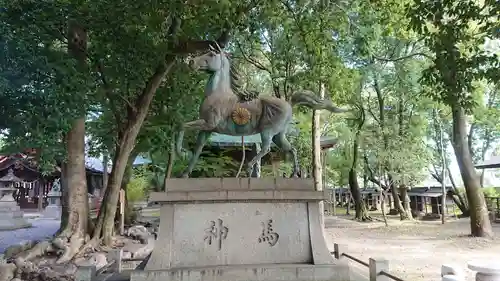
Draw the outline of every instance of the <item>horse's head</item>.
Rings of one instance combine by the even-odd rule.
[[[212,44],[210,47],[209,52],[203,54],[196,57],[192,58],[189,62],[190,67],[194,70],[203,70],[209,72],[215,72],[219,71],[224,67],[224,63],[227,63],[227,58],[225,54],[217,43],[218,42],[214,42],[218,49],[215,49]]]

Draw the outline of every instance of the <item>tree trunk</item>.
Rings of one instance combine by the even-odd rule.
[[[462,217],[469,217],[470,215],[468,204],[465,197],[460,193],[457,187],[450,169],[448,164],[446,170],[451,183],[453,195],[452,198],[454,202],[460,210],[462,213]]]
[[[374,78],[374,87],[376,94],[378,103],[379,115],[379,123],[380,131],[382,135],[383,139],[384,147],[386,150],[389,149],[389,135],[383,132],[386,128],[385,119],[385,103],[381,88],[378,82],[377,75]],[[400,215],[401,220],[409,219],[406,212],[404,207],[398,194],[398,189],[388,168],[386,168],[390,165],[384,165],[385,169],[388,174],[389,183],[389,187],[393,196],[394,200],[394,204]],[[398,114],[399,120],[399,127],[398,134],[402,136],[402,106],[399,106]]]
[[[361,221],[370,221],[373,219],[369,216],[368,211],[365,202],[363,201],[361,196],[360,189],[357,177],[357,173],[356,170],[351,168],[349,172],[348,178],[349,182],[350,190],[353,198],[355,210],[355,219]]]
[[[320,114],[320,110],[313,110],[312,131],[312,145],[313,155],[312,159],[313,177],[315,190],[319,191],[323,191],[323,178],[321,158],[321,150],[320,139],[321,133]],[[324,227],[324,203],[322,200],[319,204],[321,218],[320,220],[323,227]],[[324,100],[325,92],[325,85],[322,83],[320,83],[320,98]],[[294,171],[295,174],[298,171]],[[253,175],[247,175],[250,177]]]
[[[99,214],[98,221],[93,235],[96,240],[102,237],[105,245],[111,245],[112,241],[112,233],[114,225],[114,220],[119,197],[119,192],[127,164],[128,159],[134,147],[137,136],[146,117],[152,100],[156,91],[164,77],[170,70],[175,62],[173,57],[167,62],[161,63],[153,75],[149,80],[141,95],[137,99],[134,110],[129,110],[126,127],[119,135],[119,140],[115,152],[112,170],[109,177],[108,184],[104,197],[103,202],[107,202],[102,206],[104,207]]]
[[[391,175],[390,174],[388,175],[390,190],[393,197],[394,208],[397,210],[400,215],[400,220],[405,220],[409,219],[409,218],[405,209],[403,205],[403,203],[401,199],[405,200],[403,196],[400,197],[400,194],[398,194],[398,189],[395,183],[393,183],[393,179]]]
[[[103,202],[105,202],[104,209],[100,212],[93,236],[94,243],[102,238],[105,245],[111,245],[113,225],[116,211],[121,183],[126,168],[127,160],[135,144],[136,139],[142,125],[147,115],[149,108],[151,102],[157,89],[166,75],[173,68],[177,54],[190,54],[202,50],[208,50],[210,46],[213,46],[213,41],[206,40],[198,41],[189,40],[175,45],[177,35],[180,25],[180,19],[174,17],[167,33],[170,40],[169,44],[173,52],[169,52],[159,63],[154,73],[148,80],[145,87],[137,98],[132,106],[128,108],[128,112],[125,125],[119,135],[119,138],[114,157],[112,170],[109,179],[108,185]],[[229,30],[227,27],[216,41],[221,48],[223,49],[229,39]],[[115,120],[119,122],[124,120]]]
[[[488,212],[483,192],[481,190],[479,180],[474,168],[467,141],[466,118],[465,112],[463,108],[455,102],[452,105],[453,127],[453,146],[458,165],[459,167],[466,191],[470,212],[470,217],[471,235],[477,237],[492,237],[493,233],[491,223],[488,216]]]
[[[108,153],[105,153],[103,156],[103,169],[102,186],[100,196],[102,198],[106,189],[108,181],[108,168],[109,158]]]
[[[321,150],[320,139],[321,135],[320,114],[320,110],[313,110],[312,131],[312,137],[313,157],[312,161],[313,161],[312,165],[313,169],[313,174],[315,189],[319,191],[323,190],[321,156]],[[320,85],[320,98],[324,99],[325,87],[322,82]]]
[[[65,136],[65,143],[67,154],[67,158],[66,163],[62,165],[62,183],[66,194],[63,199],[67,203],[61,224],[58,237],[60,238],[59,248],[63,248],[63,254],[58,258],[57,263],[64,263],[70,261],[80,249],[84,243],[88,230],[89,213],[88,196],[88,192],[86,179],[85,158],[85,114],[72,122],[70,131]],[[84,71],[86,67],[87,31],[83,27],[74,21],[70,21],[68,28],[68,52],[77,60],[79,69]]]
[[[72,125],[72,129],[66,134],[67,161],[65,165],[65,172],[68,194],[68,217],[67,222],[61,232],[60,236],[68,238],[69,243],[68,247],[62,256],[58,260],[59,263],[67,262],[75,255],[83,244],[87,232],[89,211],[85,164],[85,117],[75,120]]]
[[[169,155],[169,157],[166,170],[162,189],[165,191],[167,190],[167,182],[168,180],[171,176],[175,159],[175,141],[172,140]]]
[[[133,151],[130,156],[128,160],[127,165],[122,181],[121,190],[122,188],[125,192],[125,223],[126,225],[130,225],[135,217],[133,214],[133,208],[130,207],[129,204],[127,197],[127,187],[132,177],[133,171],[133,163],[135,160],[138,154],[137,152]]]
[[[399,188],[399,191],[401,199],[400,201],[402,202],[403,212],[400,212],[400,219],[403,220],[412,220],[413,218],[411,211],[410,203],[410,199],[407,192],[408,192],[408,188],[405,186]]]
[[[60,185],[62,194],[61,203],[61,219],[60,228],[58,232],[58,234],[63,231],[67,227],[69,214],[69,193],[67,181],[67,170],[66,163],[62,161],[60,168],[61,168]]]
[[[357,173],[356,169],[357,165],[359,150],[359,141],[362,125],[360,124],[355,136],[353,144],[353,162],[348,175],[348,180],[355,207],[355,219],[361,221],[370,221],[373,219],[369,215],[366,205],[362,198],[358,181],[357,177]]]

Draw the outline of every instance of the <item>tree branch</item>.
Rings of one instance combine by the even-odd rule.
[[[104,68],[102,62],[96,62],[97,66],[97,71],[98,73],[104,89],[104,93],[110,104],[111,109],[117,123],[117,124],[121,123],[121,119],[116,105],[113,100],[112,89],[104,73]],[[124,98],[123,96],[118,94],[117,96],[122,100],[123,100],[127,107],[128,107],[132,108],[133,106],[128,99]]]
[[[271,71],[259,62],[252,58],[246,55],[246,54],[241,46],[242,45],[238,42],[236,42],[236,44],[240,52],[245,60],[259,69],[267,72],[271,75],[272,75]]]
[[[369,173],[368,178],[371,182],[377,185],[383,189],[386,190],[388,190],[388,187],[385,185],[379,180],[375,178],[373,170],[370,167],[368,162],[368,158],[365,153],[364,158],[365,166]]]
[[[433,59],[432,56],[429,55],[422,52],[418,52],[416,53],[415,53],[404,56],[397,58],[385,58],[373,56],[374,59],[386,62],[394,62],[403,60],[411,58],[417,56],[421,56],[425,57],[429,59]]]

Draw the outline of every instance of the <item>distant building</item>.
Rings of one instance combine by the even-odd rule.
[[[33,156],[33,151],[29,152],[7,155],[0,155],[0,177],[7,175],[9,169],[13,170],[15,176],[16,176],[24,181],[14,185],[18,189],[14,195],[17,202],[22,209],[39,209],[44,208],[47,204],[47,195],[55,180],[60,178],[61,167],[55,167],[53,171],[49,173],[42,173],[39,168]],[[103,165],[102,161],[96,158],[86,157],[86,173],[88,193],[91,195],[99,195],[103,185]],[[134,164],[146,164],[149,160],[139,156]],[[38,198],[42,198],[41,202]],[[111,170],[108,167],[108,172]]]

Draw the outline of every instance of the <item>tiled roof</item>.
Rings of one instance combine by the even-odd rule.
[[[491,158],[475,165],[476,168],[481,169],[496,168],[500,168],[500,156],[492,156]]]

